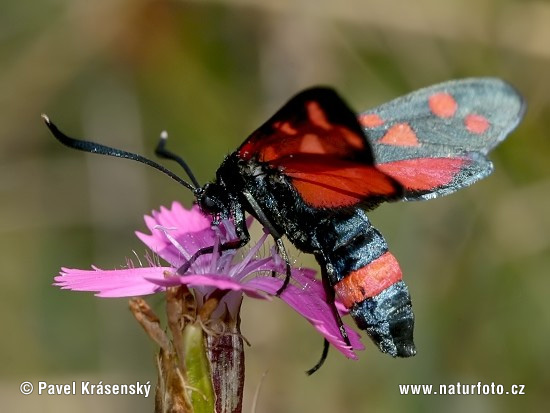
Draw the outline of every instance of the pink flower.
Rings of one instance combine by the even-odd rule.
[[[100,297],[127,297],[151,294],[164,291],[168,287],[185,285],[192,288],[199,306],[216,290],[226,290],[217,311],[219,316],[226,307],[234,317],[239,310],[243,294],[257,299],[271,299],[283,284],[283,277],[271,277],[272,270],[284,275],[285,265],[281,258],[275,253],[265,258],[256,258],[257,251],[263,246],[268,234],[264,234],[257,243],[247,252],[242,260],[238,260],[245,250],[231,250],[220,252],[216,249],[225,242],[238,239],[232,221],[224,220],[217,226],[212,226],[211,217],[202,213],[196,205],[187,211],[179,202],[174,202],[170,210],[162,206],[159,211],[153,211],[152,216],[145,216],[145,222],[151,234],[135,232],[139,238],[154,254],[167,262],[169,266],[162,266],[153,257],[147,256],[147,266],[134,267],[129,260],[127,268],[115,270],[103,270],[93,266],[91,270],[62,268],[60,275],[56,276],[54,285],[74,291],[93,291]],[[364,349],[359,336],[355,331],[346,326],[352,347],[347,346],[343,340],[333,313],[327,302],[321,281],[315,279],[315,270],[303,268],[292,268],[292,281],[279,297],[315,327],[326,339],[348,358],[357,358],[354,350]],[[214,253],[200,256],[183,276],[176,272],[199,248],[214,246]]]

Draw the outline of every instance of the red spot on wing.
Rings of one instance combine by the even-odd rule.
[[[250,139],[246,141],[245,141],[239,150],[239,156],[244,160],[248,160],[252,158],[257,150],[257,143]]]
[[[481,115],[475,114],[470,114],[465,117],[464,122],[466,129],[470,132],[476,134],[482,134],[486,132],[490,125],[490,124],[487,118]]]
[[[302,155],[298,155],[284,160],[280,165],[285,175],[291,178],[294,187],[305,202],[314,208],[332,208],[357,205],[371,197],[394,197],[397,191],[395,182],[383,172],[373,166],[324,156],[320,157]]]
[[[418,191],[427,191],[449,184],[455,176],[470,161],[466,158],[417,158],[385,163],[376,166],[377,168],[395,179],[404,186],[407,190]]]
[[[353,147],[354,150],[360,151],[365,149],[365,140],[364,136],[356,133],[347,128],[343,127],[339,127],[338,130],[339,134],[349,146]]]
[[[295,135],[299,132],[288,122],[274,122],[274,127],[283,133],[289,135]]]
[[[361,114],[358,119],[361,125],[366,128],[373,128],[378,127],[383,125],[384,123],[383,119],[378,115],[376,114]]]
[[[249,160],[255,157],[260,161],[269,163],[275,167],[279,167],[289,157],[307,154],[326,155],[338,158],[363,160],[372,158],[371,152],[364,135],[358,124],[332,123],[323,108],[317,101],[306,101],[304,104],[306,117],[288,120],[276,120],[260,128],[245,141],[238,150],[239,156],[244,160]],[[356,122],[355,116],[350,112],[350,122]]]
[[[330,130],[332,127],[319,103],[314,101],[306,102],[306,109],[310,120],[312,124],[321,128],[325,130]]]
[[[273,159],[278,157],[279,156],[279,152],[275,146],[269,145],[264,148],[262,153],[262,157],[266,159]],[[250,158],[253,154],[251,151],[250,156]]]
[[[454,116],[458,106],[456,101],[451,95],[447,93],[441,92],[442,93],[437,93],[429,97],[428,101],[429,107],[432,113],[437,116],[443,118],[448,118]]]
[[[310,133],[303,135],[299,149],[300,154],[301,153],[318,154],[322,154],[326,153],[326,149],[320,139],[318,135]]]
[[[402,273],[399,265],[392,253],[386,252],[381,256],[363,267],[349,274],[334,286],[336,297],[346,308],[351,308],[355,303],[359,303],[368,298],[376,296],[381,292],[402,279]]]
[[[392,126],[378,142],[389,145],[402,146],[420,146],[419,142],[415,132],[412,129],[409,124],[405,123],[399,123]]]

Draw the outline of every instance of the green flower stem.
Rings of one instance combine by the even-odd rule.
[[[240,320],[238,308],[234,317],[227,310],[218,318],[212,321],[211,316],[225,292],[220,292],[206,301],[197,316],[192,296],[187,289],[180,288],[167,290],[167,320],[172,337],[171,341],[160,324],[160,320],[144,300],[137,298],[130,300],[130,308],[135,317],[147,333],[161,348],[157,358],[158,381],[156,389],[155,413],[241,413],[244,383],[244,341],[240,331]],[[215,324],[214,330],[205,330],[204,323]]]
[[[195,413],[214,413],[215,400],[213,388],[210,376],[210,369],[205,347],[204,342],[204,333],[200,324],[196,322],[186,325],[183,331],[183,348],[186,371],[187,384],[188,388],[187,390]]]

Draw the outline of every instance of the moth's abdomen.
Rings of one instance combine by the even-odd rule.
[[[323,270],[334,290],[336,299],[349,309],[351,315],[359,328],[365,331],[377,345],[381,351],[396,357],[409,357],[414,355],[416,351],[413,340],[414,318],[411,301],[407,286],[403,281],[400,267],[394,256],[388,251],[387,244],[382,236],[370,223],[365,213],[361,210],[356,210],[354,214],[332,222],[334,233],[346,234],[346,238],[333,238],[335,242],[324,246],[319,262],[324,268]],[[349,230],[341,232],[341,227],[345,227]]]
[[[344,276],[334,287],[337,299],[348,308],[352,308],[356,304],[362,302],[364,299],[374,297],[394,284],[402,280],[402,273],[399,264],[393,255],[389,252],[385,251],[377,258],[358,269],[347,272]]]
[[[400,268],[394,256],[386,251],[383,255],[358,270],[352,271],[334,286],[336,299],[344,304],[360,329],[365,330],[371,339],[377,344],[381,351],[396,357],[409,357],[415,355],[416,351],[413,340],[414,318],[411,301],[407,286],[403,281]]]

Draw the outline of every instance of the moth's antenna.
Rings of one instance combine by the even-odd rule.
[[[185,161],[181,157],[166,149],[166,144],[168,137],[168,133],[162,130],[159,141],[155,150],[156,155],[162,158],[176,161],[185,171],[194,186],[198,188],[200,185],[189,167]]]
[[[58,129],[56,125],[52,123],[47,115],[42,114],[42,117],[46,125],[57,140],[68,147],[86,152],[128,159],[143,163],[152,167],[162,172],[192,191],[194,191],[199,187],[194,178],[191,174],[190,176],[195,186],[190,184],[163,166],[149,159],[137,154],[114,148],[89,141],[72,138],[66,135]]]

